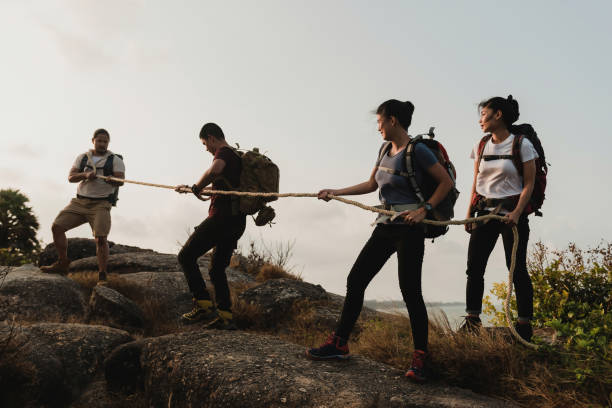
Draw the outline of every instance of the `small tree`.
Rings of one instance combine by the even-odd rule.
[[[29,200],[27,196],[19,192],[19,190],[5,189],[7,190],[0,190],[0,265],[18,265],[33,261],[37,253],[40,249],[40,244],[36,236],[39,225],[36,217],[32,212],[32,208],[25,205]]]

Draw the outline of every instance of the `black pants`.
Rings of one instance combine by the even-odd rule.
[[[471,234],[469,243],[467,264],[466,313],[478,314],[481,312],[484,287],[484,274],[488,260],[500,234],[502,235],[507,268],[510,269],[513,241],[513,233],[510,225],[497,220],[491,220],[487,223],[479,225]],[[527,216],[520,217],[517,227],[519,235],[516,262],[513,280],[517,299],[518,317],[531,319],[533,315],[533,287],[527,270],[526,263],[527,248],[530,231]]]
[[[421,227],[412,227],[405,225],[381,225],[376,227],[372,235],[361,251],[350,272],[347,281],[347,292],[341,317],[336,332],[338,336],[347,339],[355,324],[361,311],[363,304],[365,289],[393,253],[397,252],[399,285],[409,313],[415,348],[426,351],[428,335],[428,321],[427,312],[421,290],[421,276],[424,251],[424,235]]]
[[[230,262],[233,251],[237,246],[237,242],[244,232],[246,223],[246,216],[241,215],[225,217],[210,217],[204,220],[195,230],[184,245],[178,255],[178,260],[181,265],[190,289],[196,299],[211,299],[197,264],[197,259],[214,247],[209,273],[210,277],[215,289],[215,298],[218,308],[225,310],[230,310],[231,306],[230,294],[225,271]]]

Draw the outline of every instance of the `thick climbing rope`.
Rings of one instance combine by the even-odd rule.
[[[513,242],[511,258],[511,264],[509,270],[507,294],[504,303],[504,310],[507,325],[512,334],[519,342],[528,347],[536,350],[538,346],[525,340],[518,334],[511,321],[510,304],[512,293],[514,272],[516,264],[516,256],[519,238],[517,228],[514,224],[512,227],[513,237]],[[317,193],[270,193],[234,191],[203,189],[200,195],[229,195],[255,197],[275,197],[279,198],[288,197],[318,197]],[[490,214],[482,216],[469,218],[462,220],[457,220],[439,221],[426,219],[422,221],[423,223],[437,226],[456,225],[461,225],[490,220],[499,220],[504,221],[508,219],[498,215]],[[190,193],[191,189],[189,188],[159,184],[123,179],[107,176],[97,176],[97,178],[108,181],[126,183],[176,190],[180,192]],[[381,209],[373,206],[368,206],[356,201],[333,195],[327,195],[330,199],[335,200],[358,207],[365,210],[393,217],[397,217],[400,213],[394,211]]]

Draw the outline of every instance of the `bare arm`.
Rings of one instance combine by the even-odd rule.
[[[507,214],[509,222],[517,224],[519,218],[523,212],[531,197],[533,190],[535,182],[535,174],[536,172],[535,159],[533,159],[523,163],[523,188],[520,195],[519,200],[515,208],[511,213]]]
[[[87,179],[88,180],[92,180],[96,178],[95,172],[94,171],[86,172],[80,172],[78,168],[74,167],[72,167],[69,173],[68,180],[71,183],[76,183]]]
[[[436,163],[427,169],[427,172],[438,182],[438,186],[432,195],[427,201],[434,208],[444,199],[454,185],[448,173],[440,163]],[[405,221],[409,224],[415,224],[421,222],[426,217],[427,211],[425,207],[421,207],[416,210],[410,211],[406,211],[403,215]]]
[[[204,173],[199,180],[195,185],[198,191],[201,190],[210,184],[221,174],[224,169],[226,165],[225,161],[221,159],[215,159],[212,164]]]
[[[375,179],[376,169],[375,167],[371,173],[370,177],[367,181],[351,186],[339,189],[326,189],[320,190],[318,194],[318,198],[327,201],[329,201],[328,195],[333,195],[337,196],[344,195],[358,195],[370,193],[377,190],[378,186]]]
[[[113,172],[112,177],[116,178],[125,179],[125,173],[123,172]],[[125,184],[122,182],[111,181],[107,181],[108,183],[117,186],[121,186]]]
[[[453,187],[453,183],[451,178],[448,173],[440,163],[436,163],[427,170],[430,175],[438,182],[438,186],[430,198],[427,200],[432,206],[434,208],[444,199]]]
[[[469,200],[466,218],[470,217],[472,213],[471,203],[471,199],[474,194],[476,191],[476,186],[477,178],[479,170],[478,168],[479,164],[479,160],[475,158],[474,163],[474,169],[473,182],[471,190],[469,197]]]

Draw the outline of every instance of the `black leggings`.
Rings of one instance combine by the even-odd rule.
[[[479,225],[471,234],[469,243],[467,265],[466,306],[466,312],[472,314],[480,314],[484,289],[484,275],[488,260],[500,234],[502,235],[507,268],[510,269],[513,241],[512,227],[508,224],[498,220],[491,220],[487,223]],[[531,280],[527,270],[526,263],[527,248],[530,231],[527,216],[523,215],[519,219],[517,226],[519,238],[513,282],[515,289],[519,318],[531,319],[533,315],[533,289]]]
[[[341,317],[335,334],[347,340],[362,310],[365,290],[370,282],[383,266],[392,254],[397,252],[399,285],[409,313],[415,349],[427,351],[428,333],[428,321],[427,312],[421,290],[421,276],[424,251],[424,235],[421,227],[413,227],[405,225],[395,225],[379,224],[361,251],[347,278],[347,292]]]
[[[231,306],[230,294],[225,271],[230,262],[233,251],[237,246],[237,242],[244,232],[246,223],[246,217],[242,215],[225,217],[215,216],[205,219],[195,230],[184,245],[178,255],[178,260],[182,268],[190,289],[196,299],[211,299],[197,264],[197,259],[214,247],[209,272],[210,277],[215,289],[215,298],[218,308],[225,310],[230,310]]]

